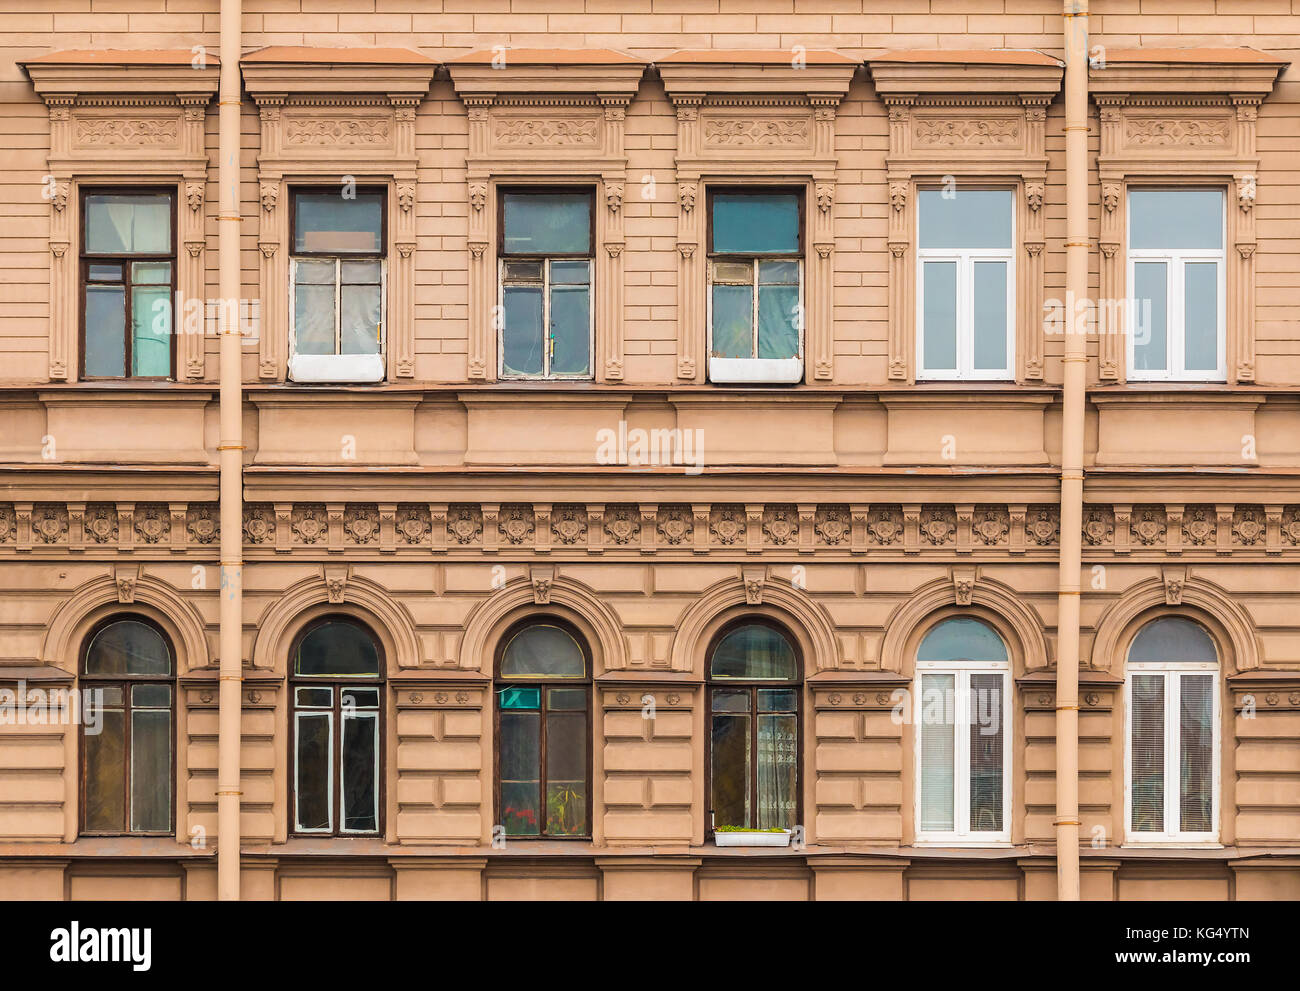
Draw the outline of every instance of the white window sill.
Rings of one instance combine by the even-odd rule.
[[[1121,849],[1184,849],[1215,850],[1224,849],[1223,845],[1217,841],[1185,840],[1160,840],[1156,841],[1136,840],[1129,839],[1121,845]]]
[[[385,376],[384,357],[380,354],[348,354],[344,355],[295,355],[290,358],[288,376],[290,381],[301,383],[354,383],[365,384],[382,382]]]
[[[978,849],[1008,849],[1015,845],[1009,840],[1000,839],[996,840],[988,840],[956,839],[918,838],[913,841],[912,846],[920,848],[955,848]]]
[[[708,369],[710,382],[717,384],[795,384],[803,381],[803,361],[798,357],[786,359],[722,358],[710,356]]]

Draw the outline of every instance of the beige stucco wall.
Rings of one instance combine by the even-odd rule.
[[[415,110],[410,374],[374,388],[295,389],[255,343],[246,348],[243,789],[245,898],[1054,898],[1054,717],[1060,338],[1043,338],[1043,378],[969,388],[890,379],[890,116],[868,71],[858,66],[834,112],[830,333],[833,373],[790,389],[724,390],[678,375],[682,309],[676,109],[657,71],[640,78],[625,111],[620,379],[539,391],[471,379],[470,119],[454,82],[441,69]],[[1300,242],[1295,237],[1300,69],[1289,65],[1258,110],[1253,382],[1175,389],[1101,383],[1094,338],[1089,376],[1080,737],[1083,891],[1088,899],[1300,897],[1300,486]],[[49,113],[18,62],[62,49],[217,48],[216,5],[82,1],[41,13],[0,12],[0,270],[0,672],[42,668],[51,685],[71,685],[84,632],[114,610],[147,614],[168,630],[178,655],[177,840],[78,840],[76,730],[0,725],[0,890],[31,897],[213,898],[212,844],[184,845],[216,833],[217,478],[216,338],[202,340],[200,374],[178,384],[121,388],[51,379],[51,203],[42,195],[52,147]],[[940,2],[493,0],[466,2],[244,0],[244,50],[280,45],[411,47],[435,62],[490,47],[618,49],[651,63],[676,49],[832,49],[861,62],[885,50],[1031,48],[1061,56],[1058,0]],[[890,719],[894,689],[910,682],[916,637],[944,611],[981,615],[1001,631],[1013,652],[1012,847],[981,852],[913,847],[913,731]],[[746,611],[778,619],[799,640],[806,663],[801,732],[806,851],[727,853],[705,843],[703,655],[712,631]],[[593,841],[492,847],[491,656],[504,628],[528,613],[563,615],[588,636],[595,658]],[[1165,612],[1196,616],[1213,632],[1222,660],[1221,850],[1126,852],[1123,837],[1123,656],[1138,624]],[[382,638],[387,659],[386,836],[346,843],[350,857],[315,857],[320,842],[288,838],[286,656],[295,632],[328,610],[358,615]],[[1092,44],[1106,48],[1251,46],[1287,62],[1300,56],[1300,17],[1288,0],[1093,0]],[[703,471],[600,465],[597,431],[630,427],[702,431]],[[251,98],[243,106],[241,170],[243,296],[263,296],[262,117]],[[1042,291],[1050,299],[1064,286],[1064,137],[1060,98],[1045,108]],[[216,108],[200,122],[207,167],[198,284],[216,295]],[[1089,104],[1092,235],[1101,237],[1100,116]],[[642,695],[655,697],[656,719],[641,718]]]

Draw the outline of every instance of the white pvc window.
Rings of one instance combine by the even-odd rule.
[[[916,834],[918,843],[983,845],[1010,843],[1011,802],[1009,769],[1011,749],[1010,704],[1010,667],[1005,645],[993,629],[975,618],[955,618],[942,621],[926,636],[917,652],[916,693],[911,710],[916,727]]]
[[[935,380],[1005,380],[1013,377],[1015,294],[1014,239],[1014,199],[1010,189],[921,189],[918,194],[917,271],[917,378]]]
[[[1128,196],[1128,377],[1133,380],[1226,381],[1226,326],[1225,199],[1223,189],[1134,189]]]
[[[1131,844],[1217,845],[1220,733],[1217,653],[1207,632],[1189,620],[1172,617],[1153,621],[1140,631],[1129,651],[1126,682],[1125,808],[1127,842]]]

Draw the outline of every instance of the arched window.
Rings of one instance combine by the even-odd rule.
[[[166,635],[152,622],[141,617],[116,617],[98,627],[86,641],[82,659],[81,780],[82,832],[87,835],[170,834],[173,830],[174,761],[174,660]]]
[[[583,638],[565,622],[547,617],[517,626],[504,637],[497,657],[496,716],[496,805],[499,820],[508,836],[555,838],[590,837],[591,804],[590,709],[591,676],[589,655]]]
[[[1193,620],[1172,616],[1149,621],[1135,636],[1129,648],[1126,669],[1127,716],[1126,799],[1129,842],[1214,842],[1217,837],[1217,789],[1219,738],[1218,653],[1210,634]]]
[[[297,639],[292,652],[292,708],[291,757],[293,801],[291,826],[295,833],[318,835],[374,835],[381,830],[383,653],[373,633],[349,617],[332,616],[309,625]]]
[[[777,627],[764,621],[748,620],[725,629],[712,645],[709,656],[711,740],[709,755],[709,788],[712,828],[729,827],[744,829],[792,829],[799,821],[799,734],[800,660],[791,640]]]
[[[950,843],[1009,842],[1011,813],[1009,780],[1010,724],[1010,668],[1008,650],[1001,636],[989,624],[971,617],[953,617],[940,621],[923,638],[916,653],[916,696],[911,710],[917,727],[916,760],[916,813],[918,841]]]

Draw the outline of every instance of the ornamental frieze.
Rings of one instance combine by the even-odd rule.
[[[1052,555],[1060,540],[1060,515],[1056,505],[751,504],[614,504],[250,503],[244,507],[243,532],[246,550],[252,558],[298,549],[359,554],[424,553],[463,555],[506,552],[553,554],[750,553],[761,550],[795,554],[813,551],[831,555]],[[73,550],[95,556],[128,553],[214,555],[220,537],[217,503],[46,503],[0,503],[0,554]],[[1222,504],[1084,505],[1080,531],[1085,552],[1147,555],[1300,554],[1300,505]]]
[[[1230,123],[1227,119],[1213,120],[1187,120],[1153,117],[1130,117],[1125,120],[1125,139],[1128,144],[1138,146],[1224,147],[1228,144],[1230,136]]]
[[[309,118],[286,118],[284,122],[285,143],[289,145],[310,146],[358,145],[385,145],[390,141],[391,123],[387,118],[342,118],[313,117]]]
[[[807,145],[810,140],[810,123],[807,117],[711,118],[703,121],[704,144],[714,146],[768,146]]]
[[[913,144],[919,147],[957,147],[1018,146],[1021,141],[1021,122],[1016,118],[992,119],[934,119],[920,118],[915,121],[913,132]]]
[[[86,145],[125,146],[165,146],[179,144],[179,118],[157,118],[98,117],[76,119],[76,143]]]
[[[602,123],[595,118],[548,118],[505,116],[498,116],[492,122],[492,136],[495,143],[504,146],[548,146],[599,147]]]

